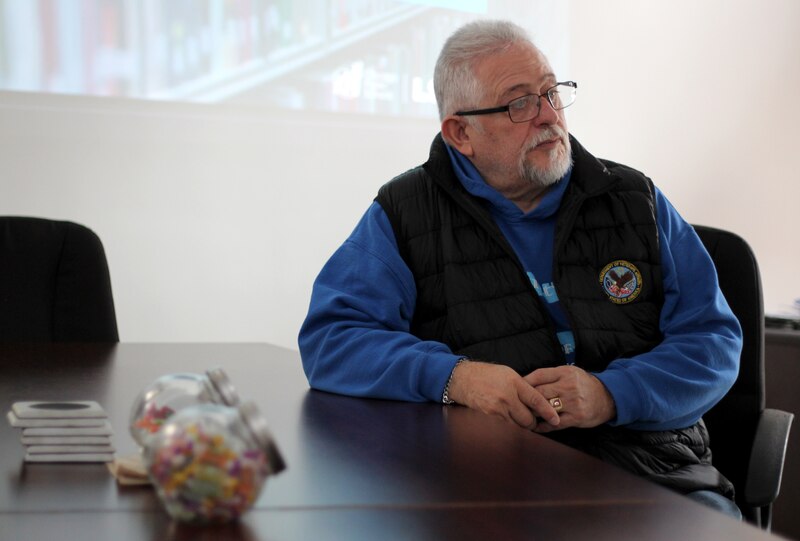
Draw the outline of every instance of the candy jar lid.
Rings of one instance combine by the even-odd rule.
[[[214,389],[220,396],[225,404],[229,406],[237,406],[239,403],[239,396],[225,371],[221,368],[214,368],[206,371],[206,376],[211,383]]]
[[[239,406],[238,410],[245,425],[261,449],[265,452],[267,460],[267,466],[270,474],[274,474],[278,473],[286,468],[285,462],[275,443],[269,430],[265,419],[254,402],[250,401],[246,401]]]

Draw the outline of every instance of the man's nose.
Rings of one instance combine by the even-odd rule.
[[[533,120],[534,124],[538,126],[542,125],[545,126],[554,124],[558,122],[558,113],[552,106],[546,96],[540,97],[539,108],[539,113]]]

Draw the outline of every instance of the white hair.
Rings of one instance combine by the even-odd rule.
[[[483,58],[503,51],[517,43],[525,43],[536,49],[525,29],[511,22],[496,20],[479,20],[467,24],[455,31],[446,41],[439,55],[434,72],[434,90],[439,112],[440,121],[458,110],[476,107],[483,97],[484,90],[474,74],[474,67],[477,61]]]

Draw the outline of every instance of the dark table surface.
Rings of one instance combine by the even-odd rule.
[[[124,344],[116,345],[0,345],[0,405],[5,413],[14,401],[26,400],[96,400],[106,408],[115,431],[114,441],[119,457],[137,452],[127,430],[129,410],[138,392],[163,373],[200,372],[212,367],[224,367],[242,398],[257,402],[289,467],[282,473],[268,480],[255,507],[234,525],[200,528],[176,524],[165,514],[151,487],[120,487],[102,464],[25,464],[18,431],[4,422],[0,430],[0,540],[33,539],[221,539],[286,540],[309,539],[529,539],[556,540],[647,539],[738,540],[775,538],[555,442],[466,408],[342,397],[308,389],[297,352],[265,344]]]

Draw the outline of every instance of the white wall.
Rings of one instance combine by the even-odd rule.
[[[384,181],[425,159],[436,121],[298,114],[245,107],[172,104],[106,99],[0,93],[0,214],[33,215],[75,220],[91,226],[103,239],[109,259],[122,341],[265,341],[296,348],[296,334],[306,310],[312,280],[325,260],[347,235]],[[668,2],[571,0],[571,77],[580,82],[579,100],[569,112],[570,128],[592,152],[642,169],[658,183],[688,220],[733,229],[752,243],[761,262],[768,305],[800,297],[796,277],[800,254],[792,231],[800,231],[800,187],[790,156],[800,115],[800,4],[794,0],[680,0]]]
[[[35,215],[81,222],[93,228],[104,242],[110,267],[122,341],[265,341],[296,348],[296,335],[307,308],[311,283],[327,257],[349,233],[384,181],[412,166],[425,154],[437,127],[434,121],[307,115],[244,108],[2,93],[0,104],[0,214]]]
[[[578,101],[570,111],[570,129],[595,154],[631,165],[651,176],[688,221],[734,230],[751,244],[760,262],[767,309],[774,312],[800,296],[800,210],[800,181],[796,151],[800,121],[800,3],[795,0],[674,0],[667,2],[632,0],[571,0],[571,41],[572,77],[580,83]]]

